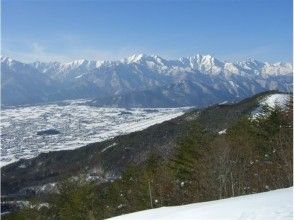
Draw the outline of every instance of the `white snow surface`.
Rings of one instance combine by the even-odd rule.
[[[228,129],[225,129],[218,132],[219,135],[226,134],[226,130]]]
[[[262,116],[262,108],[263,106],[267,106],[271,108],[273,108],[276,106],[277,106],[283,109],[284,108],[285,108],[290,98],[290,95],[288,94],[271,94],[262,99],[259,103],[259,107],[255,109],[255,110],[251,112],[251,118],[255,119],[256,118],[260,116]]]
[[[288,94],[274,94],[267,96],[263,101],[262,99],[261,105],[267,105],[272,108],[276,106],[282,107],[286,106],[286,105],[289,100],[289,96],[291,95]]]
[[[102,108],[86,105],[87,100],[74,100],[58,103],[46,104],[33,106],[21,107],[15,107],[1,110],[1,166],[11,163],[23,158],[32,158],[43,152],[55,151],[69,149],[73,149],[84,146],[89,143],[103,141],[114,137],[118,135],[125,134],[144,129],[155,124],[177,117],[183,114],[187,108],[134,108],[130,109],[120,108]],[[37,132],[49,129],[54,129],[60,132],[60,134],[52,135],[37,135]]]
[[[282,189],[267,192],[220,200],[213,201],[173,207],[166,207],[142,211],[134,213],[111,218],[111,220],[199,220],[272,220],[293,220],[293,187]]]

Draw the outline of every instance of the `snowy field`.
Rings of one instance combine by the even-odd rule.
[[[144,129],[150,126],[178,116],[182,115],[187,108],[156,108],[158,109],[142,108],[125,109],[119,108],[99,108],[86,105],[87,100],[79,100],[77,101],[66,101],[59,103],[44,105],[24,107],[19,107],[7,109],[2,109],[1,114],[1,166],[5,165],[23,158],[31,158],[43,152],[77,148],[89,143],[101,141],[108,139],[121,134],[125,134]],[[39,135],[36,133],[49,129],[53,129],[61,133],[53,135]]]
[[[111,220],[171,220],[175,219],[186,220],[256,220],[293,220],[293,187],[290,188],[282,189],[261,193],[227,199],[181,206],[170,207],[166,207],[143,211],[111,218]]]

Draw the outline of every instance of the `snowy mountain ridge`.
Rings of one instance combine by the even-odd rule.
[[[273,90],[288,91],[292,89],[292,64],[280,62],[274,63],[262,62],[252,59],[240,62],[223,62],[210,55],[198,55],[171,60],[165,59],[157,55],[136,54],[119,61],[91,61],[83,59],[66,63],[52,62],[46,63],[42,62],[24,63],[2,56],[1,60],[2,80],[2,104],[9,105],[31,104],[35,103],[68,99],[95,98],[95,105],[105,106],[136,107],[165,107],[195,105],[199,106],[246,97],[267,90]]]
[[[203,55],[199,54],[189,57],[184,57],[174,60],[167,60],[157,55],[135,54],[119,61],[101,61],[81,59],[82,60],[76,60],[67,63],[53,62],[46,63],[37,61],[38,62],[29,63],[27,64],[33,67],[44,73],[54,70],[60,72],[69,71],[77,69],[81,69],[90,70],[104,66],[124,64],[146,64],[151,69],[159,66],[167,71],[171,71],[171,69],[184,69],[197,70],[206,73],[216,74],[225,73],[236,73],[234,74],[249,73],[276,75],[282,75],[291,74],[293,71],[293,67],[291,63],[281,62],[271,63],[258,61],[254,59],[247,59],[246,61],[236,62],[223,62],[210,55]],[[1,56],[1,65],[5,64],[12,67],[21,63],[8,57]]]

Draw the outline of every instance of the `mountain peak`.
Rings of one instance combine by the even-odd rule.
[[[79,66],[84,65],[89,62],[89,61],[85,59],[81,59],[79,60],[75,60],[71,62],[64,64],[66,66]]]
[[[127,63],[135,63],[143,61],[148,61],[159,62],[159,63],[163,61],[164,59],[158,55],[148,55],[141,53],[143,54],[135,54],[131,56],[126,59],[125,59]]]
[[[131,56],[127,58],[127,62],[129,63],[136,62],[140,61],[145,58],[148,57],[146,54],[140,53],[142,54],[134,54]]]
[[[2,62],[9,63],[13,62],[13,59],[9,58],[11,57],[3,56],[1,54],[1,64]]]

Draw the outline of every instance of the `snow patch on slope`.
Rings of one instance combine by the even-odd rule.
[[[289,95],[287,94],[274,94],[267,96],[263,101],[262,99],[261,105],[266,105],[272,108],[276,107],[274,106],[283,107],[281,108],[285,107],[289,100]]]
[[[112,147],[116,146],[117,144],[115,141],[114,143],[106,147],[102,150],[101,149],[101,153],[105,152],[107,150]]]
[[[289,102],[290,96],[289,94],[271,94],[262,99],[259,103],[259,107],[258,107],[253,111],[251,113],[251,117],[252,119],[256,119],[258,117],[263,115],[262,110],[263,107],[266,106],[272,108],[276,107],[285,108],[288,102]]]
[[[249,220],[258,219],[277,220],[275,219],[284,220],[288,220],[293,219],[293,187],[281,189],[268,192],[255,194],[220,200],[173,207],[166,207],[143,211],[111,218],[111,220],[155,220],[164,220],[179,219],[192,220],[199,219],[203,220],[228,219],[244,219]]]

